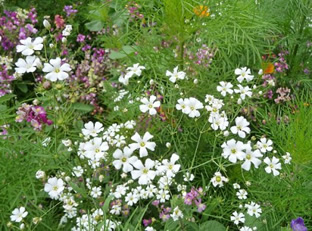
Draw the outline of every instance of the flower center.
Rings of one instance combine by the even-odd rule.
[[[144,173],[142,174],[147,174],[148,173],[148,169],[146,168],[144,168],[142,172]]]
[[[57,191],[58,190],[58,186],[53,186],[53,191]]]
[[[251,159],[251,155],[249,154],[247,154],[246,157],[247,160],[250,160]]]
[[[145,147],[145,142],[141,142],[140,145],[141,147]]]
[[[171,170],[173,169],[173,165],[171,164],[169,164],[168,169]]]
[[[237,150],[235,149],[231,149],[231,152],[232,154],[236,154]]]
[[[54,72],[57,73],[61,72],[60,71],[60,69],[59,68],[55,68]]]
[[[148,105],[149,108],[153,108],[153,105],[151,104]]]
[[[216,176],[216,180],[217,182],[221,182],[221,177],[220,176]]]
[[[124,157],[120,160],[124,163],[128,160],[126,159],[128,158]]]
[[[99,147],[98,149],[97,147],[95,150],[96,153],[99,153],[100,151]]]

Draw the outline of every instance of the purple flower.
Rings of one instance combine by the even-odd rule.
[[[206,205],[201,202],[201,199],[197,199],[199,200],[195,200],[195,203],[197,207],[198,212],[202,212],[206,209]]]
[[[307,231],[307,228],[305,227],[303,218],[299,217],[298,218],[291,221],[291,227],[293,231]]]
[[[76,9],[73,9],[73,6],[69,5],[65,5],[67,6],[64,6],[64,10],[66,13],[67,17],[69,17],[69,16],[78,12]]]
[[[152,219],[143,219],[143,225],[146,227],[152,223]]]
[[[82,34],[78,34],[77,39],[76,41],[79,42],[84,42],[85,38],[86,37]]]

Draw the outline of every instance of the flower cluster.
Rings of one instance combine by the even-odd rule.
[[[35,131],[36,130],[41,130],[43,124],[51,125],[53,122],[47,118],[47,114],[43,107],[31,105],[25,103],[20,107],[19,107],[16,113],[17,114],[16,121],[17,122],[23,122],[24,120],[31,123],[31,124]]]
[[[0,65],[0,97],[10,93],[12,92],[11,88],[11,84],[14,79],[15,81],[15,77],[14,76],[9,74],[8,71],[7,66],[3,65]]]

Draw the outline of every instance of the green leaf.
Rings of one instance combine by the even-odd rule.
[[[104,26],[104,22],[98,20],[94,20],[85,24],[86,28],[91,31],[98,31],[102,30]]]
[[[127,46],[123,46],[122,49],[122,51],[126,53],[126,54],[130,54],[135,52],[135,50],[136,52],[135,47],[126,45]]]
[[[19,83],[15,85],[19,88],[17,89],[21,90],[23,93],[27,93],[28,92],[28,88],[26,84],[22,83]]]
[[[87,113],[92,111],[94,107],[91,105],[89,105],[81,103],[74,103],[73,105],[72,103],[72,108],[76,110],[80,111],[84,113]]]
[[[7,101],[16,96],[13,94],[7,94],[1,97],[0,98],[0,103],[6,102]]]
[[[115,51],[112,50],[109,56],[110,59],[120,59],[126,57],[130,54],[135,52],[136,50],[134,46],[130,46],[126,45],[127,46],[123,46],[119,52]]]
[[[261,222],[259,218],[258,220],[256,217],[251,216],[247,214],[245,214],[245,225],[251,227],[257,227],[257,230],[259,231],[266,230],[265,227],[264,223]]]
[[[87,194],[85,189],[80,187],[76,184],[72,182],[69,182],[69,185],[77,192],[85,197],[87,197]]]
[[[126,57],[127,55],[123,53],[114,51],[111,51],[110,55],[109,53],[109,58],[112,59],[120,59]]]
[[[196,223],[192,222],[187,222],[186,220],[185,224],[186,230],[191,231],[198,231],[199,229],[198,225]]]
[[[288,227],[281,227],[281,231],[292,231],[292,229]]]
[[[226,228],[220,223],[216,221],[212,220],[208,221],[207,221],[201,224],[199,230],[202,231],[226,231]]]

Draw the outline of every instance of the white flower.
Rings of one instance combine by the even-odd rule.
[[[121,205],[120,207],[117,203],[116,205],[113,205],[111,211],[110,209],[110,213],[116,215],[120,215],[121,213]]]
[[[53,199],[58,199],[60,195],[63,191],[65,187],[64,188],[64,183],[62,179],[59,179],[55,177],[51,178],[49,178],[47,183],[45,184],[44,191],[48,193],[52,200]]]
[[[160,202],[161,203],[165,203],[165,201],[170,199],[170,195],[168,190],[162,189],[158,191],[156,197]]]
[[[246,145],[245,154],[245,160],[241,167],[247,171],[249,171],[251,166],[251,163],[253,163],[256,169],[261,164],[261,160],[257,158],[261,158],[263,156],[259,150],[252,151],[251,145],[249,144]]]
[[[148,159],[145,160],[145,165],[140,161],[142,160],[138,160],[133,164],[134,166],[137,170],[132,170],[131,173],[132,179],[135,180],[139,178],[138,183],[142,185],[145,185],[155,178],[156,174],[157,173],[153,170],[150,170],[154,167],[155,163],[155,162],[148,158]]]
[[[90,136],[90,135],[94,137],[96,137],[98,134],[99,133],[104,130],[103,125],[102,123],[98,122],[97,121],[94,125],[93,122],[89,121],[88,123],[84,124],[85,129],[84,127],[82,130],[82,132],[84,136]]]
[[[37,179],[41,179],[45,177],[45,172],[41,170],[38,170],[36,173],[36,177]]]
[[[175,83],[178,79],[183,80],[185,77],[186,73],[182,71],[178,72],[178,66],[174,68],[173,73],[167,70],[166,72],[166,76],[170,77],[169,80],[173,83]]]
[[[22,219],[26,217],[28,214],[28,213],[25,208],[26,207],[19,207],[21,208],[16,208],[12,211],[12,215],[10,217],[11,221],[16,222],[18,223],[22,221]]]
[[[95,138],[86,143],[84,147],[86,151],[85,154],[86,157],[92,160],[99,160],[105,158],[106,154],[107,154],[106,152],[109,148],[108,143],[102,141],[102,138],[95,137]]]
[[[250,132],[250,128],[248,127],[250,123],[242,116],[238,117],[235,120],[236,125],[232,127],[230,129],[233,134],[237,134],[240,136],[238,137],[244,138],[246,137],[246,133],[249,134]]]
[[[178,103],[176,105],[176,109],[178,110],[182,110],[182,113],[186,113],[188,109],[187,110],[186,100],[185,100],[181,98],[177,101]]]
[[[73,168],[73,170],[72,175],[77,177],[81,177],[84,172],[83,168],[81,166],[77,166]]]
[[[162,161],[162,165],[157,168],[159,171],[163,172],[170,178],[175,176],[175,174],[179,171],[180,167],[180,165],[175,163],[179,158],[179,156],[178,155],[174,153],[171,157],[169,162],[167,159],[166,159]]]
[[[145,228],[145,231],[155,231],[157,230],[152,227],[149,226]]]
[[[238,75],[237,80],[241,83],[245,78],[247,82],[250,82],[254,77],[255,76],[251,75],[250,69],[247,69],[247,67],[241,67],[243,68],[239,68],[235,69],[235,74]]]
[[[157,112],[155,108],[161,107],[160,106],[160,101],[156,101],[156,96],[152,95],[151,95],[149,100],[146,98],[141,99],[141,103],[142,101],[143,105],[140,105],[140,111],[144,113],[148,111],[150,115],[155,115]]]
[[[193,118],[195,117],[199,117],[200,115],[200,111],[199,113],[198,109],[203,109],[204,107],[202,103],[200,101],[193,97],[189,97],[191,98],[187,99],[186,103],[187,107],[187,112],[185,113],[187,113],[189,117]]]
[[[129,188],[128,186],[120,185],[119,184],[116,188],[114,193],[113,194],[115,198],[121,198],[124,194],[125,196],[126,192]]]
[[[228,178],[227,178],[223,176],[222,175],[220,172],[215,172],[214,176],[213,177],[210,181],[213,185],[215,187],[222,187],[224,186],[223,182],[228,182]]]
[[[116,147],[120,147],[124,145],[125,143],[126,145],[125,137],[122,135],[118,135],[120,134],[116,135],[114,141],[113,139],[113,143],[114,143]]]
[[[178,218],[183,218],[183,214],[181,210],[180,211],[178,206],[176,207],[174,208],[176,209],[174,209],[172,214],[169,215],[172,217],[173,221],[176,221],[180,219]]]
[[[251,97],[252,95],[251,87],[250,89],[249,86],[243,87],[243,86],[239,84],[238,87],[240,89],[234,89],[235,93],[239,93],[240,95],[240,97],[243,101],[246,97],[246,96]]]
[[[120,149],[118,149],[113,153],[113,157],[118,160],[114,160],[113,162],[113,166],[114,165],[116,169],[121,169],[122,166],[123,168],[123,172],[127,173],[133,170],[133,166],[132,165],[139,159],[135,156],[131,156],[133,152],[133,150],[125,146],[122,152]]]
[[[242,200],[243,199],[247,199],[247,195],[248,195],[247,191],[244,189],[240,189],[236,194],[236,196],[239,197],[237,198]]]
[[[145,68],[144,66],[140,66],[140,64],[138,63],[136,64],[134,64],[133,67],[128,67],[127,70],[128,71],[126,75],[125,76],[126,79],[128,79],[132,77],[134,75],[141,76],[142,70],[146,69]]]
[[[252,229],[246,226],[242,227],[241,227],[239,231],[254,231]]]
[[[62,35],[66,37],[67,36],[69,36],[72,30],[72,25],[66,25],[65,29],[62,31]]]
[[[25,60],[21,58],[19,58],[17,62],[15,64],[17,67],[15,69],[16,72],[20,74],[29,73],[34,72],[36,70],[37,60],[36,61],[37,57],[35,56],[27,56]]]
[[[131,138],[132,140],[136,142],[129,145],[132,150],[134,150],[139,149],[140,157],[144,157],[148,155],[147,149],[154,151],[156,146],[156,143],[154,142],[150,142],[148,141],[154,137],[148,132],[146,132],[143,137],[142,139],[138,133],[135,133]]]
[[[93,198],[97,198],[101,196],[102,193],[100,185],[99,187],[93,187],[91,190],[90,194]]]
[[[237,211],[235,211],[230,218],[232,219],[230,220],[234,222],[234,224],[238,225],[240,223],[244,223],[245,221],[245,217],[243,213],[237,213]]]
[[[292,160],[291,156],[289,152],[286,152],[286,155],[283,155],[282,158],[284,159],[284,163],[286,164],[290,164],[291,159]]]
[[[234,183],[233,186],[234,189],[240,189],[240,185],[238,183]]]
[[[135,194],[131,192],[129,192],[125,197],[125,203],[126,201],[129,206],[133,206],[134,203],[135,205],[138,201],[140,199],[138,194]]]
[[[233,85],[231,83],[222,81],[219,83],[220,85],[221,86],[217,86],[217,91],[222,93],[220,94],[225,97],[227,93],[232,94],[233,94],[233,90],[232,89]]]
[[[51,25],[48,20],[44,19],[43,22],[44,27],[48,30],[51,28]]]
[[[190,182],[194,180],[195,176],[189,172],[184,172],[186,173],[182,176],[185,177],[182,179],[186,182]]]
[[[62,140],[63,145],[67,147],[71,146],[72,145],[72,141],[69,139],[65,140]]]
[[[250,204],[246,204],[245,207],[248,209],[247,212],[250,216],[255,216],[256,218],[260,217],[260,216],[262,212],[262,208],[261,210],[260,205],[255,203],[256,202],[251,202]]]
[[[43,38],[39,37],[35,38],[35,39],[33,42],[32,39],[29,37],[24,40],[20,40],[20,43],[23,45],[17,45],[16,47],[17,53],[22,52],[22,55],[28,56],[33,54],[35,50],[37,51],[42,50],[43,46]]]
[[[123,75],[121,75],[118,79],[119,82],[125,85],[128,85],[129,83],[129,79],[131,79]]]
[[[276,176],[280,174],[278,170],[282,169],[281,168],[281,163],[279,163],[279,159],[273,156],[272,160],[270,160],[267,156],[264,160],[264,162],[268,165],[265,169],[265,170],[267,173],[271,173],[272,172],[274,176]]]
[[[215,130],[221,129],[220,130],[222,131],[226,129],[228,127],[229,123],[226,115],[222,113],[221,114],[217,113],[211,113],[208,120],[211,124],[211,128]]]
[[[43,67],[42,71],[48,73],[45,77],[47,79],[53,82],[57,81],[58,80],[64,80],[68,78],[69,76],[67,72],[71,71],[70,65],[66,63],[62,64],[61,65],[61,60],[58,56],[56,59],[52,59],[51,58],[50,63],[44,63],[44,69]]]
[[[47,147],[51,140],[51,137],[48,137],[42,141],[42,145],[45,147]]]
[[[237,141],[237,142],[233,139],[223,143],[221,147],[223,148],[223,152],[222,155],[224,158],[228,158],[230,162],[235,163],[238,161],[236,160],[243,160],[245,156],[245,153],[242,151],[245,149],[245,145],[240,141]]]
[[[262,153],[266,153],[268,151],[272,151],[273,148],[272,147],[273,143],[272,140],[265,138],[261,138],[260,141],[257,142],[257,144],[258,150],[259,148]]]

